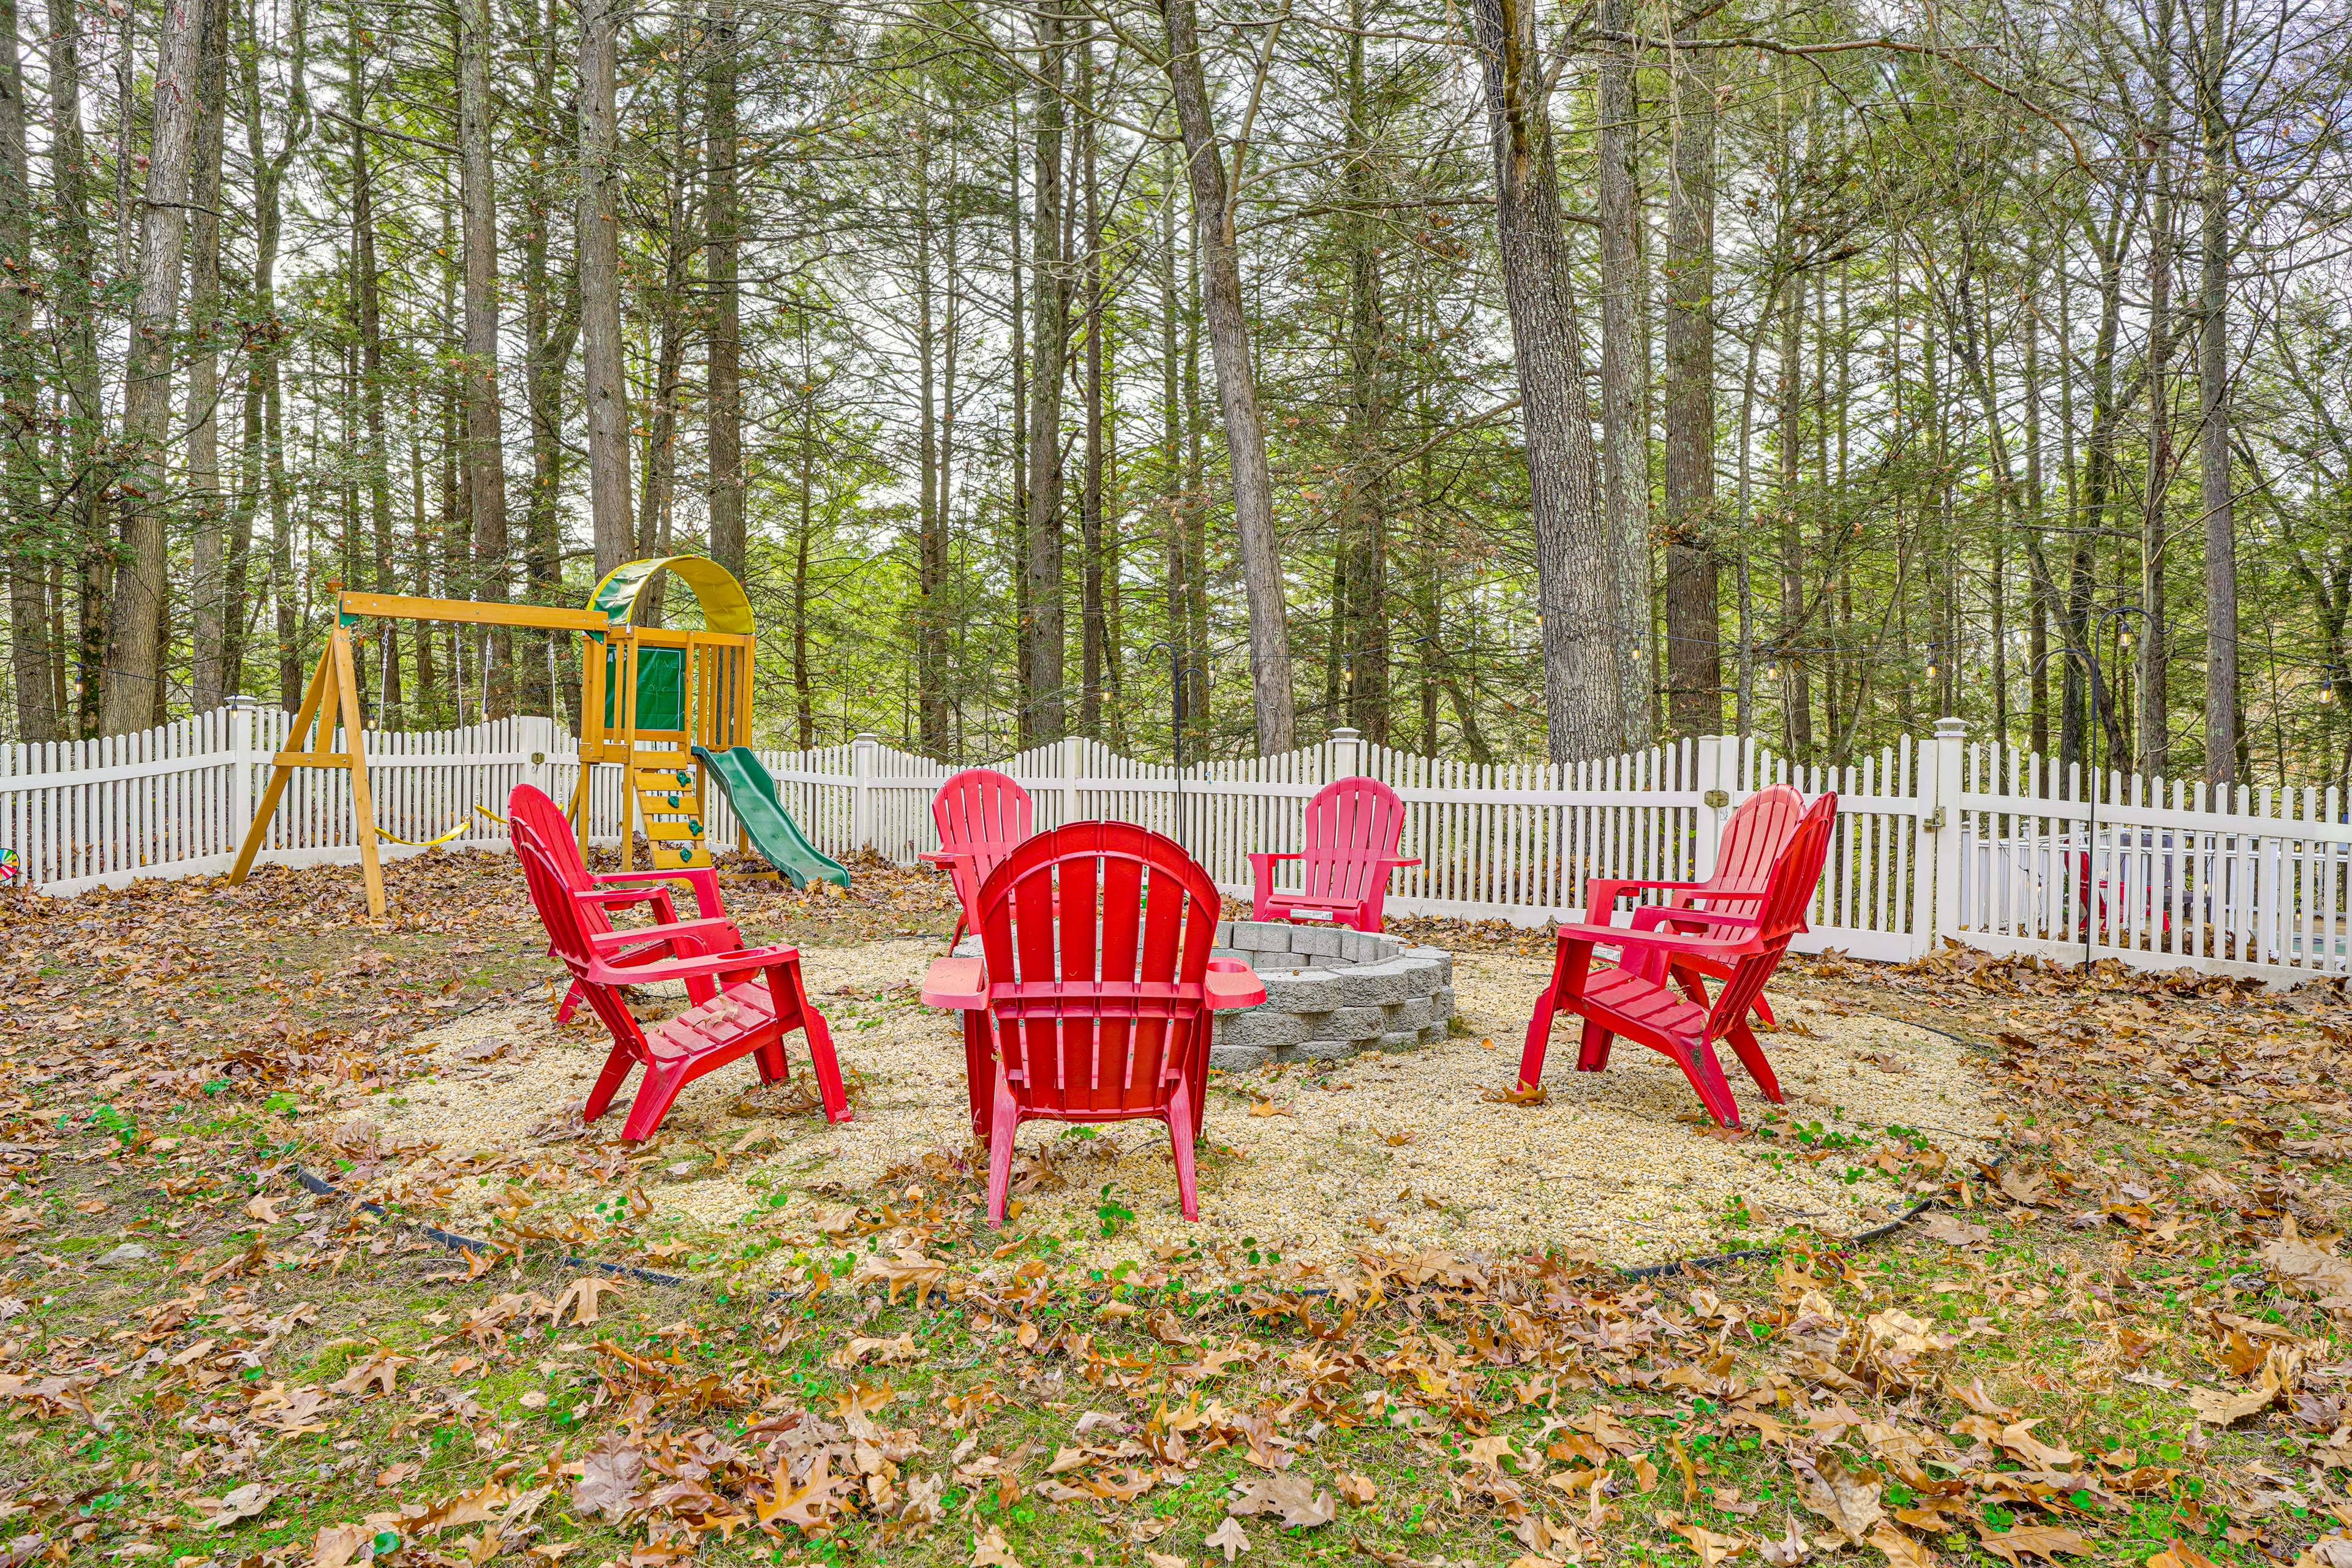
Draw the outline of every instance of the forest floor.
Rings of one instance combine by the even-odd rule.
[[[1192,1239],[1160,1219],[1162,1171],[1030,1158],[1026,1214],[991,1232],[967,1150],[906,1131],[902,1158],[848,1180],[768,1148],[826,1136],[803,1098],[736,1082],[691,1125],[635,1152],[573,1127],[551,1078],[520,1137],[462,1152],[400,1131],[416,1107],[513,1095],[537,1062],[596,1053],[584,1033],[541,1037],[551,966],[509,860],[440,854],[391,868],[392,916],[368,921],[352,871],[331,869],[0,903],[10,976],[0,1045],[0,1568],[43,1559],[227,1564],[772,1563],[1177,1567],[1359,1559],[1387,1568],[1570,1562],[2139,1563],[2352,1568],[2352,1007],[2335,985],[2275,994],[2232,984],[2077,973],[1950,950],[1899,970],[1828,956],[1784,969],[1776,1057],[1839,1048],[1807,1069],[1824,1099],[1733,1140],[1662,1113],[1626,1151],[1630,1169],[1742,1161],[1859,1190],[1844,1211],[1787,1201],[1700,1206],[1692,1251],[1777,1240],[1775,1256],[1636,1279],[1612,1266],[1647,1255],[1530,1226],[1516,1247],[1492,1245],[1450,1190],[1313,1255]],[[899,994],[953,920],[940,879],[865,865],[848,895],[730,884],[730,909],[754,939],[798,942],[870,1119],[898,1081],[884,1036],[938,1028]],[[1468,1034],[1435,1049],[1468,1086],[1509,1079],[1517,1037],[1484,1031],[1549,947],[1542,934],[1423,921],[1408,927],[1490,978]],[[1468,1100],[1504,1152],[1545,1119],[1601,1111],[1556,1043],[1545,1105]],[[1223,1085],[1211,1135],[1255,1133],[1345,1075]],[[1859,1098],[1943,1071],[1937,1041],[1972,1087],[1946,1132]],[[1928,1197],[1941,1205],[1877,1241],[1843,1244],[1843,1228]],[[389,1199],[383,1215],[297,1184],[299,1169]],[[443,1221],[488,1245],[454,1252],[423,1228]],[[681,1195],[743,1182],[694,1219]]]

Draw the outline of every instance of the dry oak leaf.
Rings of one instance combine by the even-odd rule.
[[[383,1395],[394,1394],[396,1374],[399,1368],[410,1364],[414,1358],[378,1352],[349,1368],[342,1377],[327,1386],[331,1392],[364,1394],[372,1385],[377,1385]]]
[[[820,1449],[809,1468],[805,1481],[796,1489],[790,1484],[788,1473],[789,1456],[780,1456],[772,1483],[776,1493],[771,1500],[753,1504],[757,1521],[763,1525],[779,1518],[807,1531],[824,1528],[835,1511],[835,1494],[855,1491],[857,1484],[854,1477],[834,1478],[829,1473],[831,1452]]]
[[[2020,1568],[2024,1568],[2024,1555],[2038,1555],[2054,1564],[2060,1552],[2088,1556],[2095,1552],[2095,1544],[2073,1531],[2055,1526],[2020,1524],[2006,1531],[1996,1531],[1980,1522],[1974,1525],[1984,1549]]]
[[[1150,1568],[1191,1568],[1190,1561],[1182,1556],[1147,1550],[1144,1554]]]
[[[1378,1500],[1378,1488],[1374,1482],[1361,1474],[1350,1472],[1339,1476],[1334,1484],[1340,1497],[1351,1504],[1358,1506],[1368,1506]]]
[[[572,1489],[572,1503],[581,1513],[602,1512],[607,1523],[623,1521],[643,1470],[643,1455],[636,1449],[613,1440],[585,1456],[581,1478]]]
[[[1956,1247],[1969,1247],[1980,1245],[1990,1239],[1989,1227],[1969,1223],[1948,1212],[1939,1212],[1927,1217],[1917,1227],[1918,1235]]]
[[[2147,1568],[2216,1568],[2212,1562],[2194,1545],[2177,1538],[2168,1542],[2167,1548],[2147,1559]]]
[[[279,1200],[264,1194],[256,1194],[244,1206],[244,1215],[265,1225],[272,1225],[278,1223],[279,1217],[275,1210],[275,1205]]]
[[[1752,1544],[1747,1538],[1723,1535],[1694,1522],[1675,1522],[1670,1528],[1687,1542],[1698,1556],[1703,1568],[1712,1568],[1744,1551]]]
[[[2258,1255],[2273,1275],[2320,1299],[2322,1307],[2352,1309],[2352,1261],[2300,1237],[2290,1216],[2281,1238],[2260,1248]]]
[[[362,1524],[344,1524],[321,1528],[315,1537],[312,1552],[312,1568],[345,1568],[355,1560],[365,1561],[373,1559],[374,1531]]]
[[[2352,1535],[2336,1533],[2315,1542],[2297,1560],[2294,1568],[2352,1568]]]
[[[1227,1506],[1228,1515],[1276,1514],[1285,1527],[1315,1528],[1335,1521],[1338,1508],[1329,1492],[1318,1492],[1309,1480],[1290,1473],[1265,1477],[1251,1477],[1238,1483]]]
[[[983,1537],[975,1542],[971,1561],[972,1568],[1024,1568],[1000,1531],[992,1526]]]
[[[1481,1100],[1486,1102],[1528,1107],[1540,1106],[1549,1102],[1549,1089],[1539,1083],[1533,1085],[1517,1085],[1509,1089],[1489,1089],[1483,1092]]]
[[[219,1500],[219,1507],[204,1523],[203,1528],[215,1531],[226,1530],[246,1519],[260,1515],[275,1500],[277,1494],[263,1484],[257,1482],[236,1488]]]
[[[554,1322],[561,1322],[568,1308],[573,1314],[573,1321],[580,1326],[593,1325],[600,1320],[599,1299],[601,1295],[621,1289],[617,1281],[596,1276],[575,1279],[556,1301],[551,1316]]]
[[[1786,1517],[1784,1536],[1779,1541],[1767,1540],[1759,1546],[1759,1556],[1773,1568],[1800,1568],[1813,1556],[1813,1547],[1799,1531],[1792,1514]]]
[[[1217,1529],[1205,1536],[1203,1545],[1220,1550],[1228,1564],[1233,1563],[1240,1553],[1250,1551],[1250,1542],[1238,1519],[1229,1516],[1223,1520]]]
[[[1809,1510],[1829,1521],[1851,1545],[1860,1546],[1884,1517],[1879,1501],[1881,1484],[1875,1477],[1848,1472],[1833,1459],[1825,1459],[1817,1467],[1798,1459],[1791,1466],[1800,1479],[1800,1499]]]
[[[1869,1543],[1878,1548],[1885,1556],[1891,1568],[1935,1568],[1938,1562],[1937,1554],[1927,1545],[1890,1524],[1882,1523],[1869,1537]]]

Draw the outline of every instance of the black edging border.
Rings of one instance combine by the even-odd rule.
[[[1704,1271],[1736,1264],[1770,1259],[1787,1250],[1782,1244],[1617,1269],[1618,1276],[1633,1283],[1680,1275],[1695,1277]],[[703,1283],[691,1276],[669,1273],[567,1253],[563,1266],[588,1268],[611,1277],[670,1287],[682,1287]],[[1942,1198],[1926,1197],[1889,1221],[1836,1240],[1837,1250],[1860,1247],[1888,1237],[1931,1210],[1945,1206]],[[471,1258],[504,1250],[488,1242],[415,1221],[402,1221],[446,1248]],[[1872,1010],[1863,1010],[1885,1021],[1942,1036],[1975,1051],[1990,1053],[1991,1048],[1982,1042],[1932,1026]],[[351,1195],[298,1163],[292,1169],[297,1184],[317,1195],[341,1199]],[[359,1199],[358,1208],[385,1219],[394,1218],[382,1204]],[[793,1292],[770,1289],[766,1293],[769,1300],[797,1299]],[[1328,1289],[1315,1288],[1298,1292],[1309,1296],[1328,1294]]]

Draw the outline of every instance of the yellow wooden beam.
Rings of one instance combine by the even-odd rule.
[[[337,598],[341,615],[582,632],[605,632],[612,629],[606,616],[596,612],[549,606],[452,600],[425,596],[344,591]]]

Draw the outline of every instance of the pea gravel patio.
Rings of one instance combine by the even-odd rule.
[[[1901,1194],[1858,1152],[1808,1164],[1794,1141],[1717,1138],[1679,1071],[1654,1052],[1621,1044],[1607,1073],[1573,1072],[1572,1025],[1560,1025],[1542,1105],[1486,1099],[1512,1086],[1529,1006],[1549,969],[1538,959],[1466,953],[1451,959],[1461,1031],[1416,1048],[1332,1064],[1305,1060],[1213,1079],[1201,1175],[1202,1222],[1181,1219],[1165,1134],[1157,1123],[1081,1130],[1034,1122],[1024,1128],[1015,1235],[1050,1234],[1072,1253],[1108,1263],[1163,1246],[1277,1248],[1288,1260],[1339,1267],[1361,1250],[1511,1254],[1552,1245],[1590,1248],[1616,1264],[1662,1260],[1760,1239],[1798,1220],[1844,1234],[1885,1215]],[[858,1203],[888,1197],[912,1173],[961,1165],[974,1194],[957,1020],[919,1005],[913,984],[939,946],[909,939],[803,952],[811,994],[830,1017],[844,1069],[866,1083],[853,1122],[828,1126],[812,1109],[782,1113],[763,1107],[749,1061],[689,1085],[633,1175],[651,1203],[637,1235],[716,1242],[754,1230],[814,1240]],[[437,1143],[385,1173],[412,1203],[480,1151],[515,1155],[564,1135],[565,1107],[577,1107],[604,1058],[607,1037],[594,1026],[555,1027],[537,1005],[475,1013],[429,1038],[431,1071],[372,1112],[385,1144]],[[1890,1125],[1917,1130],[1954,1156],[1984,1151],[1994,1112],[1963,1046],[1929,1032],[1775,988],[1784,1032],[1765,1037],[1797,1121],[1874,1140]],[[476,1223],[504,1197],[500,1182],[442,1181],[441,1213]],[[1135,1221],[1107,1241],[1097,1219],[1105,1184]],[[1733,1065],[1734,1089],[1751,1121],[1768,1108]],[[590,1145],[618,1144],[618,1111],[586,1131]],[[600,1196],[593,1184],[542,1197],[555,1207]],[[797,1076],[807,1061],[796,1036],[789,1045]]]

